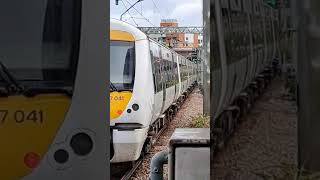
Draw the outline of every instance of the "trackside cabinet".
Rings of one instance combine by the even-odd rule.
[[[169,180],[210,180],[210,128],[177,128],[171,138],[169,144],[168,166],[169,174]]]

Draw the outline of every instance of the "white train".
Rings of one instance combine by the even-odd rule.
[[[210,51],[205,42],[205,54],[210,54],[211,73],[210,86],[210,94],[211,102],[210,106],[211,124],[211,139],[213,139],[213,143],[224,142],[235,131],[239,117],[246,115],[254,101],[263,91],[275,74],[276,68],[279,62],[277,58],[277,53],[279,45],[279,22],[278,11],[272,8],[261,0],[234,0],[224,1],[215,0],[211,1],[205,1],[204,6],[204,18],[207,25],[204,29],[204,40],[210,39]],[[210,17],[206,16],[210,10]],[[218,144],[223,145],[223,143]]]
[[[134,161],[139,158],[143,149],[152,140],[148,138],[153,130],[156,132],[164,123],[163,115],[169,117],[173,114],[170,107],[179,103],[193,86],[195,84],[198,73],[196,64],[182,56],[149,38],[148,36],[134,26],[121,21],[112,19],[110,23],[110,89],[110,116],[111,138],[111,163],[120,162]]]

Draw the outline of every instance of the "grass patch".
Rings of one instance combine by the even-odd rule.
[[[198,114],[197,116],[192,118],[192,127],[197,128],[210,128],[210,116],[206,116],[202,114]]]

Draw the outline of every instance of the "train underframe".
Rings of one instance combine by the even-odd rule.
[[[263,94],[265,89],[270,83],[273,78],[277,75],[277,71],[279,63],[279,59],[274,59],[271,65],[267,66],[233,101],[230,106],[223,111],[218,118],[211,122],[211,127],[213,127],[211,135],[211,146],[214,155],[221,149],[223,148],[225,144],[234,132],[238,124],[239,124],[243,117],[245,117],[250,110],[254,102]]]

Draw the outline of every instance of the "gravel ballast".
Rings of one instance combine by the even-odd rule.
[[[181,108],[176,115],[173,120],[164,132],[150,151],[150,152],[145,158],[142,164],[133,175],[131,179],[134,180],[147,180],[149,177],[150,163],[151,159],[156,153],[166,149],[167,147],[168,149],[168,144],[171,136],[176,128],[187,128],[192,126],[192,118],[197,116],[203,112],[203,97],[198,88],[196,88],[189,96],[184,103]],[[165,179],[166,179],[167,169],[165,165],[164,171],[165,175]]]
[[[222,180],[253,180],[272,179],[276,180],[285,179],[291,179],[292,173],[292,169],[297,163],[297,119],[295,103],[284,99],[283,83],[280,79],[275,79],[260,99],[258,99],[250,113],[244,118],[244,122],[240,124],[232,137],[226,145],[217,155],[214,160],[214,164],[210,166],[213,171],[213,179]]]

